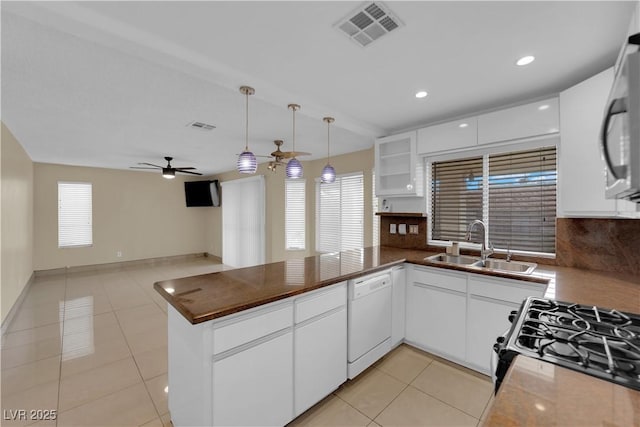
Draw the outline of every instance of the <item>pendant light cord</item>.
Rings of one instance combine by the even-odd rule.
[[[294,107],[292,108],[293,114],[293,150],[294,155],[293,158],[295,158],[295,137],[296,123],[295,119],[296,107]]]
[[[249,93],[247,90],[246,95],[246,119],[245,140],[245,152],[248,151],[248,142],[249,122]]]
[[[330,157],[330,123],[331,123],[328,119],[327,122],[327,163],[329,163]]]

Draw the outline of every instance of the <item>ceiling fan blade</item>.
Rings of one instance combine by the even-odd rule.
[[[194,167],[174,167],[175,170],[193,170],[197,168]]]
[[[153,170],[157,170],[157,168],[151,167],[129,167],[132,169],[136,169]]]
[[[154,164],[146,163],[138,163],[139,165],[143,165],[152,166],[156,168],[161,168],[161,169],[165,167],[161,166],[159,166]]]
[[[176,168],[175,172],[187,174],[197,175],[201,176],[204,174],[200,173],[187,171],[181,170],[177,170]]]
[[[266,158],[268,158],[273,157],[273,153],[272,155],[256,155],[254,154],[255,157]],[[241,153],[236,153],[236,156],[239,156],[240,154]]]
[[[311,153],[305,152],[301,152],[287,151],[289,152],[284,152],[280,153],[280,156],[284,158],[291,158],[299,156],[311,155]]]

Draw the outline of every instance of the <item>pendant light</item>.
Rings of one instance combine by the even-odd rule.
[[[292,135],[293,143],[293,156],[291,160],[287,163],[286,170],[286,174],[287,178],[295,179],[303,177],[303,169],[301,163],[297,160],[296,156],[295,147],[295,112],[300,109],[300,105],[296,104],[289,104],[287,107],[293,111],[293,137]]]
[[[255,173],[257,169],[257,163],[255,155],[249,151],[248,144],[249,120],[249,106],[248,108],[249,100],[249,96],[254,94],[255,90],[251,87],[245,86],[240,87],[240,92],[246,96],[246,117],[245,140],[245,147],[243,152],[239,156],[237,162],[237,169],[239,173],[251,174]]]
[[[321,175],[321,183],[334,183],[336,178],[336,174],[335,169],[331,166],[329,161],[330,159],[330,124],[336,120],[331,117],[324,117],[323,119],[327,124],[327,164],[323,169]]]

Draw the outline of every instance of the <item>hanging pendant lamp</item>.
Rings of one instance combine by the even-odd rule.
[[[336,120],[331,117],[324,117],[323,119],[327,124],[327,163],[323,169],[321,175],[321,183],[334,183],[336,178],[336,173],[334,168],[330,164],[330,124]]]
[[[289,104],[287,107],[293,111],[293,137],[292,135],[293,143],[293,156],[287,164],[286,169],[286,174],[287,178],[295,179],[303,177],[303,169],[301,163],[297,160],[296,156],[295,147],[295,112],[300,109],[300,105],[296,104]]]
[[[255,155],[249,151],[248,144],[249,120],[248,102],[249,96],[254,94],[256,92],[253,88],[246,86],[240,87],[240,92],[246,96],[246,118],[245,141],[245,147],[243,152],[239,156],[237,162],[237,169],[239,173],[251,174],[255,173],[257,169],[257,163]]]

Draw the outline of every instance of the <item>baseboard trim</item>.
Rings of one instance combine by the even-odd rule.
[[[168,264],[179,261],[183,261],[205,257],[212,257],[214,261],[222,261],[219,257],[206,253],[194,253],[192,254],[178,255],[144,259],[109,263],[96,264],[44,270],[39,270],[35,271],[35,276],[38,277],[89,271],[96,271],[116,269],[121,269],[127,267],[144,266]]]
[[[2,337],[4,336],[15,316],[19,308],[23,302],[36,276],[34,271],[30,277],[17,299],[12,306],[8,314],[2,322],[2,324],[0,328]]]

